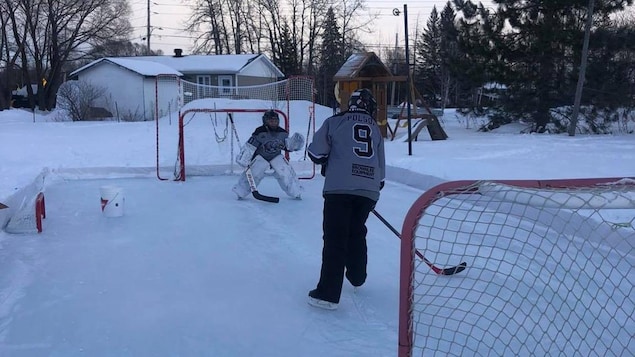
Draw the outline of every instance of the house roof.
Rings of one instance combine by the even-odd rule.
[[[128,58],[106,57],[94,61],[74,71],[70,75],[71,77],[76,75],[81,72],[100,63],[110,63],[137,73],[144,76],[155,76],[161,74],[172,74],[182,76],[182,73],[168,66],[158,63],[151,63],[135,59]]]
[[[333,79],[335,81],[349,80],[353,79],[371,77],[391,77],[392,75],[389,69],[388,69],[374,52],[364,52],[362,53],[352,54],[336,73]]]
[[[267,57],[261,54],[229,54],[227,55],[197,55],[173,56],[147,56],[125,57],[108,57],[97,60],[71,73],[71,76],[80,72],[102,60],[108,60],[114,63],[123,63],[122,61],[135,61],[134,71],[143,74],[137,70],[142,68],[137,68],[137,62],[142,62],[143,66],[147,66],[148,62],[158,65],[162,65],[164,69],[169,67],[173,72],[177,70],[179,75],[190,73],[221,74],[235,74],[239,73],[250,66],[257,60],[264,61],[265,65],[271,68],[278,77],[283,77],[284,75]],[[144,74],[145,75],[168,74],[164,71],[152,74]]]
[[[256,59],[263,60],[269,66],[275,69],[276,73],[280,76],[285,76],[273,64],[267,57],[261,54],[228,54],[226,55],[187,55],[179,57],[173,56],[150,56],[136,57],[141,59],[164,64],[169,66],[184,73],[204,73],[227,74],[235,74],[240,72],[253,63]]]

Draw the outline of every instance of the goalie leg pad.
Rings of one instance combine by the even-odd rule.
[[[270,167],[269,163],[263,158],[258,154],[251,163],[250,165],[255,184],[258,186],[260,182],[265,175],[265,171]],[[232,191],[235,192],[238,198],[243,198],[251,193],[251,189],[245,173],[244,171],[240,176],[238,183],[232,188]]]
[[[233,186],[232,191],[237,195],[238,199],[241,199],[249,195],[251,192],[245,173],[243,172],[240,177],[238,182]]]
[[[274,176],[277,180],[280,186],[285,192],[289,196],[295,198],[300,198],[303,191],[303,187],[300,184],[296,174],[294,170],[290,165],[283,155],[279,155],[272,159],[270,163],[274,171]]]

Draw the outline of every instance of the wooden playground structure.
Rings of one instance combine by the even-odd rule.
[[[383,136],[393,141],[399,128],[411,125],[411,135],[406,138],[406,142],[416,141],[422,130],[426,127],[432,140],[444,140],[448,137],[441,125],[439,119],[425,102],[423,98],[413,85],[412,77],[409,82],[406,76],[393,76],[390,71],[376,54],[372,52],[364,52],[351,55],[334,76],[333,80],[336,84],[334,91],[341,112],[348,110],[348,100],[352,92],[360,88],[369,88],[377,100],[377,111],[376,118]],[[419,112],[418,105],[411,103],[410,121],[408,120],[407,105],[403,104],[399,115],[390,119],[397,119],[396,123],[391,127],[387,110],[388,105],[387,101],[388,83],[395,85],[402,82],[407,82],[411,98],[426,110]],[[402,120],[406,121],[402,125]]]
[[[426,127],[432,140],[444,140],[448,138],[447,134],[442,127],[439,119],[423,99],[423,98],[411,82],[409,87],[411,95],[415,102],[411,104],[411,135],[404,141],[417,141],[419,133]],[[392,129],[389,123],[387,126],[391,141],[396,138],[398,129],[401,127],[407,128],[408,125],[407,106],[405,103],[401,107],[400,113],[393,119],[397,119]],[[426,112],[418,113],[418,105],[422,105]]]

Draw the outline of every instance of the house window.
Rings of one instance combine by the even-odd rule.
[[[208,98],[212,97],[211,79],[211,75],[197,75],[196,79],[197,79],[198,88],[197,93],[197,99],[204,98]]]
[[[220,88],[221,86],[221,95],[224,96],[230,96],[232,93],[233,81],[233,77],[229,75],[220,75],[218,78],[218,84]]]

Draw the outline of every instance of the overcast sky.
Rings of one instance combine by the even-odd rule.
[[[182,30],[191,10],[192,0],[150,0],[151,26],[157,28],[152,31],[151,46],[152,50],[161,49],[166,54],[172,54],[174,48],[182,48],[187,54],[192,46],[192,35]],[[404,19],[403,15],[404,1],[365,0],[369,10],[366,16],[377,15],[377,20],[374,21],[376,32],[367,36],[367,43],[369,50],[377,51],[381,48],[395,45],[397,39],[398,45],[403,46],[404,36]],[[413,3],[408,4],[408,26],[413,36],[415,28],[423,28],[434,5],[440,13],[448,0],[419,0]],[[131,20],[135,32],[132,38],[133,42],[146,44],[145,38],[147,31],[148,0],[131,0],[133,13]],[[393,15],[393,9],[400,9],[400,16]],[[492,1],[482,1],[484,5],[491,6]]]

